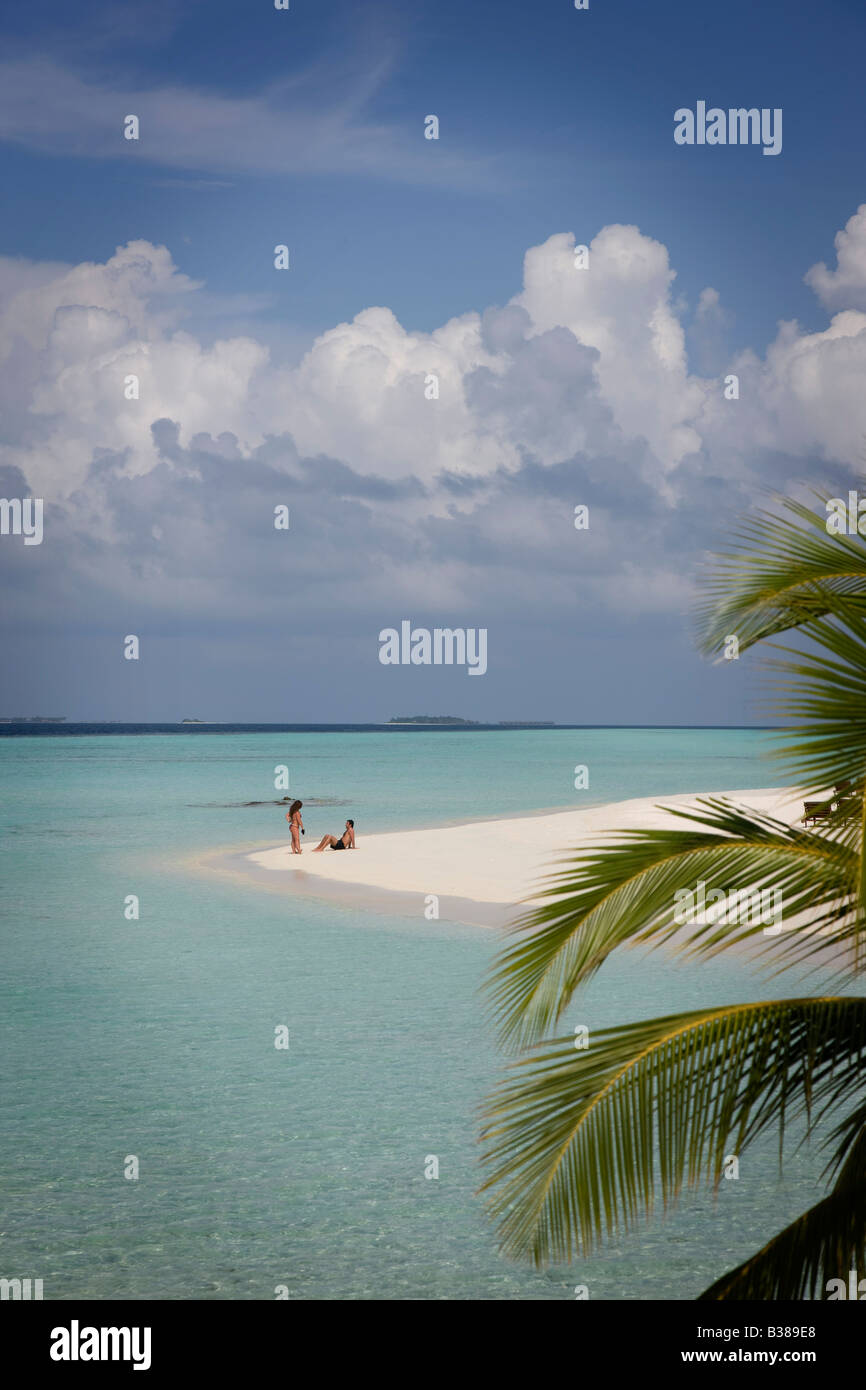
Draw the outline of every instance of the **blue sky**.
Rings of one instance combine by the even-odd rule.
[[[295,680],[302,648],[306,678],[292,702],[295,718],[388,717],[394,705],[443,703],[475,717],[714,723],[751,718],[746,679],[721,691],[716,675],[697,665],[687,632],[688,589],[702,553],[762,488],[804,478],[846,484],[862,434],[857,381],[866,340],[866,228],[850,222],[864,198],[862,80],[866,11],[853,0],[697,6],[684,0],[515,3],[358,4],[292,1],[290,9],[191,0],[126,6],[52,3],[4,15],[0,65],[1,311],[6,313],[0,457],[4,488],[39,490],[54,507],[56,547],[1,556],[15,600],[5,620],[28,655],[1,701],[16,713],[66,700],[69,717],[164,718],[223,693],[210,718],[285,718],[271,647],[273,589],[293,575],[304,608],[287,625],[279,659]],[[486,624],[501,637],[488,677],[456,687],[434,672],[412,700],[374,661],[378,627],[402,619]],[[674,110],[697,103],[783,109],[783,152],[674,145]],[[268,489],[301,500],[295,550],[269,572],[253,529],[221,532],[225,517]],[[558,236],[589,244],[599,240],[593,291],[557,316],[557,295],[520,285],[531,247],[546,275],[565,275],[570,253]],[[161,658],[134,698],[104,646],[115,622],[131,632],[148,623]],[[597,551],[546,565],[545,531],[582,499],[597,502]],[[135,361],[154,371],[138,416],[120,415],[103,391],[105,371]],[[412,383],[441,358],[454,413],[410,418]],[[61,555],[66,574],[62,655],[47,654],[39,632],[56,618]],[[744,374],[744,409],[720,412],[715,378],[732,369]],[[673,684],[665,698],[623,684],[638,650],[642,665]],[[200,551],[162,523],[181,495],[194,512]],[[241,653],[261,671],[254,702],[232,673]],[[177,633],[200,645],[195,669],[179,670]],[[205,558],[218,542],[238,576],[214,576]],[[837,274],[834,236],[849,224],[849,267]],[[593,652],[590,675],[572,643],[576,621]],[[537,710],[534,689],[543,671],[557,695]],[[602,620],[593,595],[602,584],[618,596]],[[141,140],[122,140],[123,117],[141,116]],[[274,272],[273,247],[290,246],[291,272]],[[837,310],[851,311],[833,342],[822,338]],[[216,618],[208,597],[223,579],[230,589]],[[439,141],[422,138],[428,113],[440,118]],[[573,564],[585,596],[568,609]],[[578,674],[587,697],[573,710],[569,693]],[[387,613],[381,592],[400,593],[399,612]],[[829,271],[808,285],[803,276],[821,261]],[[99,551],[104,592],[89,569]],[[166,454],[166,420],[179,430]]]
[[[829,236],[860,202],[863,135],[862,72],[846,56],[863,48],[866,10],[852,0],[805,6],[770,0],[697,6],[687,0],[597,0],[580,13],[563,0],[526,3],[440,0],[435,6],[293,2],[290,11],[209,0],[207,4],[47,5],[6,15],[7,62],[43,53],[96,86],[118,93],[118,117],[124,91],[175,89],[253,100],[274,87],[270,139],[291,151],[293,126],[278,88],[298,78],[319,110],[357,101],[354,124],[385,127],[410,154],[381,164],[380,175],[319,172],[283,176],[221,169],[218,141],[211,142],[209,167],[166,167],[166,148],[143,132],[139,150],[117,139],[115,158],[69,157],[74,130],[3,148],[0,168],[7,193],[3,233],[5,254],[74,261],[106,257],[120,243],[139,237],[171,246],[178,266],[217,293],[271,296],[269,315],[314,331],[377,302],[387,304],[408,327],[429,328],[471,305],[505,302],[525,248],[564,228],[585,239],[606,222],[633,222],[669,246],[680,292],[693,298],[707,282],[718,288],[735,317],[741,339],[763,345],[780,316],[815,322],[814,302],[800,283],[804,266],[827,256]],[[698,100],[784,108],[784,155],[676,148],[672,142],[673,110]],[[286,240],[295,255],[291,283],[275,294],[268,250]],[[440,142],[417,138],[427,112],[440,115]],[[467,171],[439,182],[433,174],[443,155]]]

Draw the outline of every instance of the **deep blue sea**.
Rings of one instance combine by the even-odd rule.
[[[761,759],[769,737],[757,730],[651,729],[447,730],[149,729],[2,726],[2,768],[2,1095],[0,1276],[43,1278],[45,1298],[272,1299],[281,1284],[293,1299],[568,1299],[584,1283],[593,1298],[691,1298],[818,1198],[823,1157],[815,1147],[792,1156],[780,1180],[774,1140],[742,1155],[739,1180],[685,1199],[678,1210],[572,1266],[538,1271],[502,1259],[480,1196],[478,1106],[503,1069],[478,988],[502,938],[491,929],[392,916],[279,895],[189,870],[184,860],[205,849],[267,845],[286,838],[274,768],[288,766],[291,793],[303,798],[308,842],[353,816],[360,834],[631,797],[776,785],[779,773]],[[579,1013],[598,1027],[707,1004],[797,994],[793,975],[768,983],[735,958],[685,967],[665,955],[624,954],[606,964],[580,998]],[[590,768],[589,791],[572,790],[576,764]],[[123,904],[134,893],[140,900],[140,920],[126,920]],[[424,1177],[428,1154],[439,1158],[439,1180]],[[273,1046],[279,1026],[289,1029],[289,1050]],[[134,1156],[139,1177],[124,1177]]]

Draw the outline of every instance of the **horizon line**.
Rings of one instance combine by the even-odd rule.
[[[565,723],[514,720],[496,721],[468,721],[462,724],[347,720],[307,722],[237,720],[203,721],[192,724],[169,720],[125,720],[89,719],[48,721],[23,719],[0,722],[0,735],[12,729],[31,731],[38,728],[49,732],[58,728],[92,727],[97,726],[170,728],[185,732],[219,728],[302,729],[339,729],[349,727],[356,729],[383,729],[388,728],[455,731],[470,729],[505,730],[512,732],[542,732],[560,729],[640,729],[773,730],[785,728],[782,724],[764,725],[715,724]]]

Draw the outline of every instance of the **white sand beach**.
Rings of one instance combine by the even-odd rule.
[[[387,894],[436,896],[476,903],[512,907],[530,897],[560,859],[600,841],[611,841],[624,829],[660,827],[671,823],[663,808],[694,806],[701,793],[651,798],[639,798],[578,809],[420,830],[365,835],[362,820],[356,822],[357,850],[314,853],[312,848],[325,826],[318,827],[315,839],[308,829],[307,844],[300,856],[292,855],[288,844],[235,856],[234,868],[250,876],[293,884],[305,894],[331,896],[336,885],[356,887],[360,903],[374,889]],[[779,788],[708,793],[759,810],[791,824],[803,816],[803,797]],[[329,829],[339,834],[343,827],[335,822]],[[465,912],[453,914],[467,920]]]

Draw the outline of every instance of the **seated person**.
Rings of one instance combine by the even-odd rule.
[[[346,821],[346,826],[342,836],[338,839],[332,835],[326,834],[312,852],[321,852],[328,846],[333,850],[355,849],[354,821],[350,819]]]

